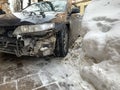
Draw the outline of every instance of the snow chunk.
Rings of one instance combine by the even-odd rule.
[[[81,31],[81,35],[84,36],[83,47],[85,51],[88,56],[93,57],[100,60],[105,60],[111,58],[111,54],[113,51],[114,48],[120,55],[120,26],[120,9],[119,11],[120,5],[120,1],[118,0],[93,0],[91,4],[88,6],[84,17],[83,18],[82,24],[83,28]]]
[[[84,16],[82,22],[83,29],[81,31],[81,35],[84,37],[83,42],[83,49],[86,55],[93,58],[97,60],[93,65],[89,66],[83,66],[81,70],[81,76],[90,83],[92,83],[95,87],[98,90],[119,90],[120,88],[120,66],[120,0],[92,0],[92,2],[87,8]]]

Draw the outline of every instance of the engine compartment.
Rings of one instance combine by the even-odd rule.
[[[28,56],[26,55],[31,56],[46,56],[52,54],[53,54],[55,47],[56,37],[55,33],[51,32],[48,33],[43,35],[42,34],[37,35],[31,34],[33,35],[29,34],[31,35],[27,34],[22,36],[23,35],[14,36],[13,34],[15,30],[18,27],[16,26],[11,26],[9,27],[0,27],[0,52],[3,52],[12,54],[16,54],[18,56],[25,56],[23,55]]]

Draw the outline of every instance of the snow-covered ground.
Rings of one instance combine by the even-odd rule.
[[[88,64],[87,65],[83,64],[80,69],[82,77],[96,88],[96,90],[120,90],[120,0],[92,0],[91,4],[87,7],[82,23],[83,29],[81,30],[81,34],[84,38],[83,39],[83,50],[85,54],[83,62],[88,62]],[[94,58],[89,60],[87,59],[85,57]],[[91,65],[90,63],[91,61]]]
[[[74,49],[70,49],[69,54],[64,58],[47,57],[45,58],[26,57],[24,57],[18,58],[12,55],[7,55],[7,57],[6,58],[6,54],[0,54],[0,90],[95,90],[93,86],[87,82],[82,79],[80,75],[80,66],[87,64],[87,62],[84,62],[84,64],[82,58],[84,55],[84,53],[82,53],[81,46],[81,42],[82,38],[79,38],[76,42],[73,48]]]
[[[50,60],[46,60],[37,58],[26,57],[24,58],[20,58],[8,56],[0,56],[0,90],[5,90],[6,87],[10,90],[10,86],[11,87],[15,86],[16,90],[26,90],[30,90],[34,88],[36,88],[33,90],[39,90],[37,89],[45,87],[49,88],[46,90],[54,90],[50,88],[54,88],[56,84],[59,86],[60,90],[120,90],[120,36],[120,0],[92,0],[91,4],[86,8],[85,14],[83,18],[82,23],[83,28],[81,30],[81,36],[83,36],[83,40],[80,38],[77,40],[73,48],[69,53],[66,58],[50,58]],[[12,2],[14,0],[8,0]],[[33,85],[32,85],[28,83],[33,83]],[[82,40],[82,44],[81,45],[81,40]],[[9,88],[8,84],[10,84]],[[29,78],[30,80],[27,79]],[[47,87],[50,86],[52,87]]]

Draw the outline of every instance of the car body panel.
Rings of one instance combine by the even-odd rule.
[[[81,13],[76,13],[78,14],[72,14],[70,18],[70,44],[74,43],[77,38],[79,37],[80,33],[79,34],[81,27],[81,22],[82,18],[80,14]]]
[[[70,35],[70,45],[77,39],[79,35],[81,19],[80,14],[76,13],[69,15],[72,9],[72,4],[71,0],[62,0],[67,2],[65,11],[61,11],[55,12],[57,11],[42,12],[38,11],[32,12],[25,11],[26,9],[21,12],[20,12],[9,14],[0,15],[0,52],[4,52],[8,53],[15,54],[18,56],[28,55],[29,56],[45,56],[49,55],[54,54],[54,52],[56,41],[56,33],[60,31],[65,24],[68,27]],[[40,4],[38,3],[34,4],[32,5],[35,5]],[[47,2],[46,0],[45,3]],[[48,0],[50,1],[52,0]],[[40,3],[42,3],[41,1]],[[44,5],[44,2],[43,3]]]

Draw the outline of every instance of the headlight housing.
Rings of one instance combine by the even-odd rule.
[[[13,34],[16,35],[29,34],[36,33],[40,33],[41,31],[41,33],[46,31],[47,33],[47,31],[52,29],[55,28],[55,24],[53,23],[46,23],[46,24],[32,25],[28,25],[20,26],[17,28],[16,29]]]

